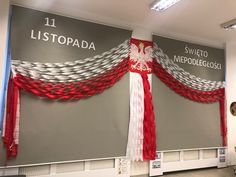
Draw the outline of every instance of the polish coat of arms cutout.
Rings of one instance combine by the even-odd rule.
[[[152,71],[152,65],[151,67],[152,59],[152,51],[153,53],[152,43],[148,42],[139,42],[137,46],[137,42],[132,39],[131,38],[130,53],[130,71],[134,72],[143,73],[151,73]]]

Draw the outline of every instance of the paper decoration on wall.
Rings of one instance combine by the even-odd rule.
[[[8,84],[7,97],[5,105],[4,116],[3,125],[3,129],[2,133],[3,141],[4,144],[7,149],[7,158],[13,156],[13,157],[17,155],[17,151],[19,142],[19,126],[20,106],[20,95],[18,86],[14,83],[14,81],[13,77],[10,77]]]
[[[130,62],[129,67],[131,72],[136,72],[142,74],[150,74],[152,71],[152,53],[153,51],[152,46],[144,46],[144,42],[139,41],[139,45],[138,43],[137,46],[134,39],[131,39],[130,54]]]
[[[124,74],[128,72],[129,41],[128,39],[117,47],[105,52],[101,55],[97,55],[92,58],[88,58],[71,62],[59,63],[48,63],[30,62],[17,60],[13,60],[11,68],[12,74],[9,82],[6,107],[5,112],[3,132],[3,140],[7,150],[7,158],[14,157],[17,155],[17,150],[19,135],[19,113],[20,107],[19,103],[20,95],[20,90],[26,91],[38,96],[54,100],[77,100],[89,97],[102,92],[106,89],[112,86],[121,79]]]
[[[225,110],[225,82],[212,81],[199,78],[185,71],[172,61],[168,57],[157,45],[149,41],[133,39],[129,41],[127,40],[118,46],[100,55],[84,59],[71,62],[59,63],[44,63],[13,60],[11,68],[12,72],[8,85],[7,98],[5,106],[3,129],[3,141],[7,151],[7,158],[14,157],[17,155],[17,150],[19,142],[20,95],[20,90],[26,91],[38,96],[54,100],[77,100],[89,97],[102,92],[106,89],[112,86],[121,79],[124,74],[130,71],[130,118],[128,140],[126,153],[129,158],[136,161],[143,160],[154,160],[156,157],[156,142],[155,117],[153,109],[152,96],[150,89],[150,84],[147,75],[153,73],[170,88],[182,96],[193,101],[204,103],[220,102],[221,131],[223,140],[223,145],[226,145],[227,128]]]
[[[170,88],[178,94],[186,98],[196,102],[207,103],[219,102],[220,113],[221,121],[221,132],[223,139],[223,145],[225,146],[227,143],[227,128],[225,108],[225,83],[220,81],[213,81],[202,79],[191,74],[185,71],[172,61],[168,57],[158,46],[157,44],[154,44],[154,50],[153,54],[154,59],[153,64],[153,73],[163,82]]]
[[[131,39],[130,45],[131,45],[129,68],[131,72],[130,76],[130,86],[131,84],[130,93],[130,116],[129,131],[127,149],[127,156],[132,160],[137,160],[135,161],[144,160],[151,160],[155,159],[156,153],[155,117],[154,114],[152,100],[152,96],[150,90],[150,84],[148,78],[148,74],[152,73],[152,42],[134,39]]]

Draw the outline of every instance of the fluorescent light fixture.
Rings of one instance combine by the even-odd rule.
[[[181,0],[158,0],[154,1],[151,5],[151,9],[159,11],[163,11],[172,6]]]
[[[221,23],[221,27],[227,30],[234,29],[236,29],[236,18],[234,19],[229,21],[222,24]]]

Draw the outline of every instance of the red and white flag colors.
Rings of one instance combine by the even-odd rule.
[[[7,96],[4,113],[3,127],[3,131],[2,135],[3,139],[3,142],[6,148],[7,159],[9,159],[11,157],[15,157],[17,154],[18,147],[19,141],[19,126],[20,106],[20,98],[19,87],[14,83],[13,76],[11,76],[9,80],[8,87]]]
[[[7,159],[17,156],[17,149],[19,142],[19,127],[20,105],[20,95],[19,90],[23,90],[40,97],[44,97],[53,100],[62,100],[66,101],[83,99],[98,94],[111,87],[122,78],[124,74],[128,72],[129,60],[128,61],[129,51],[129,40],[126,40],[118,46],[111,49],[99,55],[97,55],[91,58],[87,58],[69,62],[61,63],[46,63],[32,62],[17,60],[12,60],[12,67],[11,65],[12,74],[9,80],[8,86],[7,101],[5,111],[3,134],[4,143],[7,150]]]
[[[156,141],[155,118],[153,108],[151,91],[150,90],[150,84],[148,78],[148,74],[151,74],[152,70],[152,59],[153,43],[149,41],[138,40],[136,39],[131,39],[130,44],[129,71],[130,69],[130,114],[129,133],[128,138],[127,151],[126,155],[133,161],[146,160],[151,160],[155,159],[156,153]]]
[[[17,149],[19,142],[20,91],[23,90],[38,96],[56,100],[77,100],[89,97],[102,92],[106,89],[114,85],[126,73],[130,70],[130,118],[128,139],[126,155],[133,161],[154,160],[156,156],[156,138],[155,121],[150,84],[148,77],[152,72],[163,82],[170,88],[182,96],[193,101],[204,103],[220,102],[221,129],[223,140],[223,145],[226,145],[227,133],[227,129],[225,107],[225,83],[220,81],[213,81],[202,79],[185,71],[172,61],[155,43],[153,48],[153,42],[134,39],[125,41],[117,47],[96,56],[75,61],[62,63],[44,63],[15,60],[12,61],[12,74],[9,80],[6,105],[3,132],[3,138],[7,151],[7,158],[14,157],[17,155]]]
[[[164,83],[171,89],[178,94],[192,101],[196,102],[205,103],[210,103],[219,102],[220,118],[221,123],[222,145],[225,147],[227,143],[227,127],[225,107],[225,82],[221,81],[215,81],[203,79],[196,76],[186,71],[173,62],[162,50],[157,44],[154,44],[153,57],[154,61],[153,62],[153,73]]]

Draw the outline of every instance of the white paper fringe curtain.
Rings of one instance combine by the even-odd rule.
[[[133,161],[142,161],[143,159],[143,129],[144,109],[144,95],[142,78],[140,74],[130,72],[130,119],[129,128],[128,141],[126,154],[128,158],[129,158]]]

